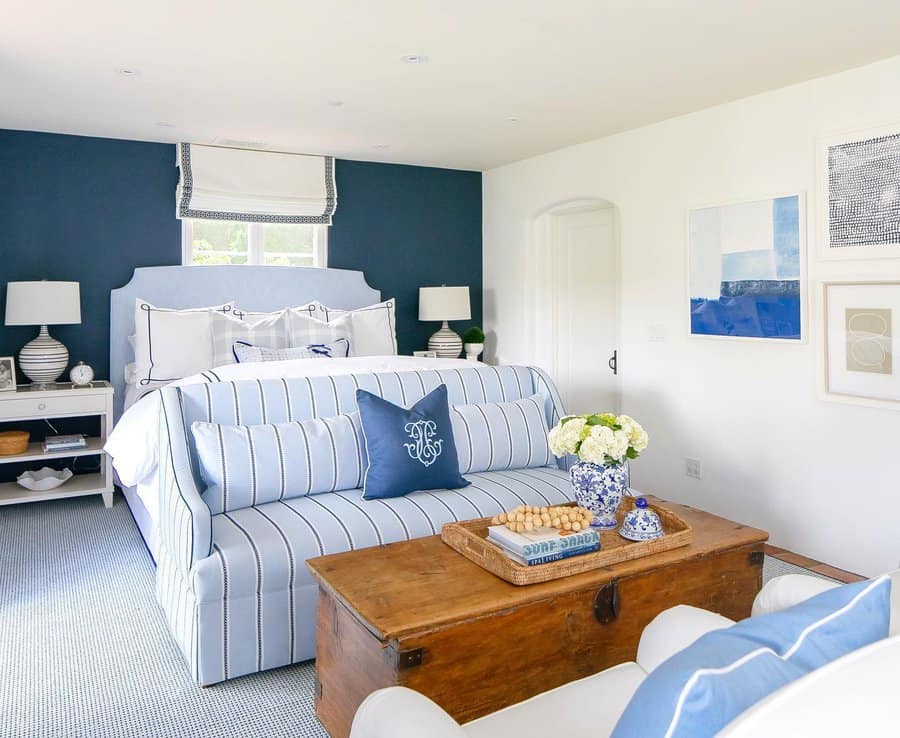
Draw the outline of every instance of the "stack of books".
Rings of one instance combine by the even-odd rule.
[[[488,540],[498,546],[506,556],[520,564],[530,566],[547,563],[599,550],[601,546],[599,534],[594,530],[588,530],[575,533],[564,532],[551,528],[542,528],[521,533],[513,532],[501,524],[488,527]]]
[[[86,437],[81,434],[76,434],[72,435],[63,435],[47,436],[44,440],[42,446],[45,453],[83,449],[87,446]]]

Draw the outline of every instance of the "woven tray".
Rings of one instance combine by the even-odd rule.
[[[658,512],[666,535],[650,541],[633,542],[621,537],[616,530],[600,532],[601,550],[545,564],[526,566],[509,559],[498,547],[486,540],[487,530],[490,523],[489,518],[447,524],[443,527],[441,535],[443,541],[459,553],[488,571],[510,583],[518,586],[539,583],[654,554],[690,544],[692,540],[692,531],[689,525],[678,515],[662,506],[650,503],[650,508]],[[634,508],[634,498],[626,498],[621,507],[618,514],[620,524],[625,513]]]

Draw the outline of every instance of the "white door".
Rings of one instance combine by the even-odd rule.
[[[567,411],[574,414],[619,410],[619,396],[617,375],[610,366],[613,356],[617,359],[618,315],[618,236],[614,209],[597,203],[580,203],[558,208],[541,216],[536,223],[534,256],[529,273],[534,312],[532,342],[536,362],[548,372],[557,384]]]

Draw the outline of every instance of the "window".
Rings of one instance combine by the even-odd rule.
[[[187,265],[224,264],[243,264],[289,266],[325,267],[327,251],[327,225],[315,225],[268,224],[196,219],[183,219],[182,223],[183,251],[183,263]]]

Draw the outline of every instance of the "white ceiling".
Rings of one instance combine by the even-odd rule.
[[[0,127],[160,141],[212,142],[223,139],[264,142],[268,149],[333,154],[341,157],[481,170],[737,98],[860,65],[900,53],[900,3],[895,0],[578,0],[246,0],[42,0],[5,0],[0,25]],[[406,64],[399,59],[410,52],[429,56],[426,64]],[[122,67],[139,71],[130,79],[115,72]]]

